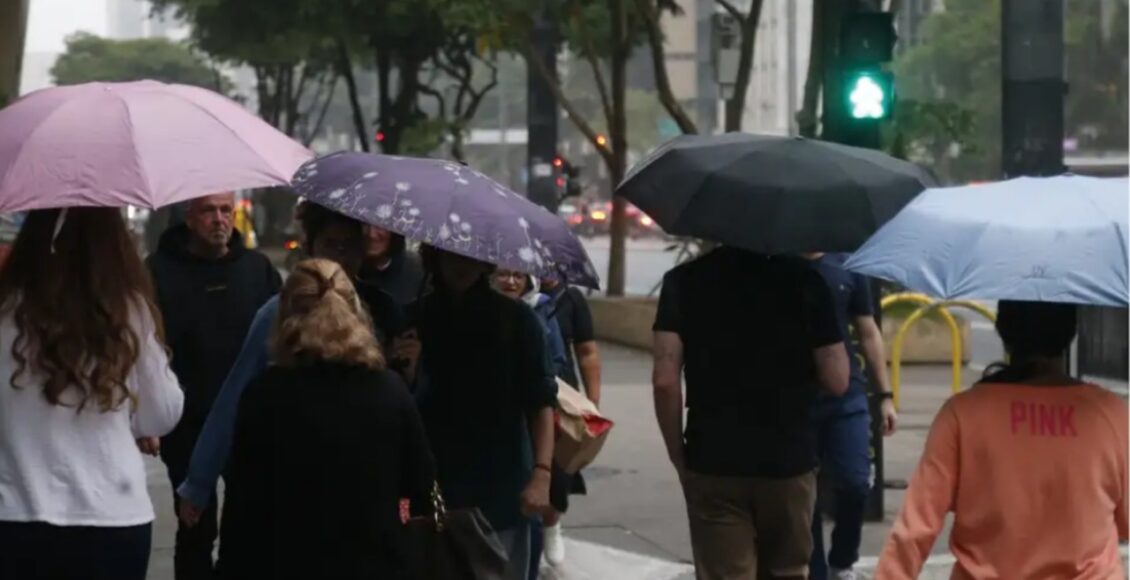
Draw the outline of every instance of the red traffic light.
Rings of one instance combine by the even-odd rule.
[[[382,131],[378,131],[375,136],[375,141],[379,143],[384,141],[385,139],[385,133]]]
[[[563,177],[557,177],[556,182],[557,187],[564,187],[566,184],[565,178]]]
[[[564,160],[560,157],[556,157],[553,159],[553,163],[554,167],[559,169],[563,167],[564,163]]]

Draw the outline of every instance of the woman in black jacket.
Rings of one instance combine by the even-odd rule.
[[[400,517],[400,500],[407,497],[415,507],[426,507],[434,477],[430,451],[414,401],[397,375],[385,370],[385,362],[351,281],[335,262],[312,260],[299,264],[284,285],[272,349],[272,365],[242,394],[228,471],[222,526],[220,578],[238,579],[259,578],[406,578],[403,546],[405,530]]]

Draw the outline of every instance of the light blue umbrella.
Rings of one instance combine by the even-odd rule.
[[[873,236],[844,264],[849,270],[895,282],[907,288],[942,299],[1023,300],[1123,307],[1128,306],[1128,205],[1130,181],[1125,178],[1096,178],[1066,175],[1046,178],[1023,177],[997,183],[925,190]]]

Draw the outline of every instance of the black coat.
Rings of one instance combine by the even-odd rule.
[[[207,259],[191,254],[188,250],[190,232],[183,223],[168,229],[162,237],[157,251],[146,260],[155,282],[158,304],[163,316],[168,346],[172,352],[172,368],[185,392],[185,410],[179,426],[168,441],[174,445],[182,438],[189,450],[208,413],[222,383],[238,355],[246,334],[257,311],[281,287],[281,278],[277,270],[264,255],[245,248],[238,232],[234,232],[227,255],[218,259]]]
[[[427,510],[434,473],[424,429],[413,400],[400,378],[394,373],[321,362],[313,366],[291,368],[271,367],[246,389],[240,403],[227,475],[219,570],[222,579],[404,579],[404,529],[399,518],[399,499],[408,497],[414,506]]]
[[[424,272],[418,253],[401,247],[394,252],[388,265],[383,269],[378,269],[370,264],[364,265],[358,278],[375,285],[392,296],[399,305],[403,307],[415,302],[421,296],[421,286],[424,279]]]

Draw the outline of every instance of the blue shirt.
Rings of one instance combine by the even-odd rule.
[[[832,292],[837,320],[848,347],[850,370],[849,390],[840,398],[822,394],[817,405],[817,413],[843,415],[868,411],[867,389],[868,380],[864,371],[866,362],[861,350],[859,340],[852,323],[854,318],[864,316],[874,316],[873,301],[869,281],[865,276],[845,270],[843,266],[848,254],[827,254],[813,262],[813,266],[821,275]]]
[[[546,343],[556,376],[563,378],[568,376],[570,362],[567,356],[566,350],[559,323],[553,313],[555,302],[549,295],[539,294],[537,304],[534,309],[545,328]]]
[[[257,376],[267,368],[269,359],[269,342],[273,324],[279,310],[279,297],[275,294],[256,313],[237,359],[225,380],[212,406],[192,454],[186,479],[177,489],[178,495],[199,508],[208,504],[229,456],[239,403],[244,390]]]

